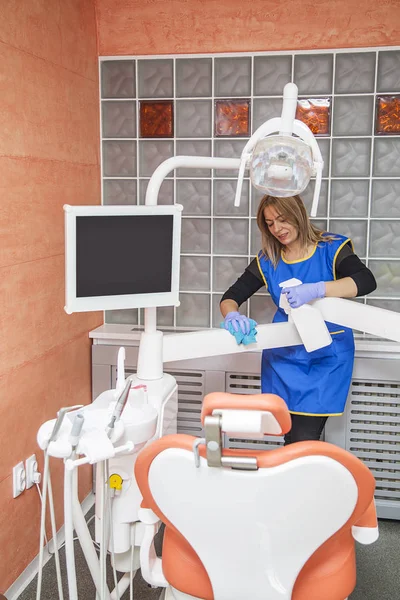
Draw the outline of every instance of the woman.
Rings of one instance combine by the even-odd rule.
[[[265,284],[277,308],[273,322],[287,322],[288,316],[279,306],[280,293],[285,293],[292,308],[296,308],[317,298],[330,297],[351,298],[365,295],[377,288],[373,274],[354,253],[351,240],[343,236],[320,231],[309,221],[304,204],[299,196],[280,198],[267,195],[261,199],[257,215],[257,223],[262,235],[262,249],[243,274],[223,295],[220,306],[226,329],[248,333],[250,329],[249,319],[238,312],[238,307]],[[276,393],[286,401],[292,417],[292,429],[285,437],[285,444],[306,440],[319,440],[328,416],[338,416],[343,412],[351,380],[354,358],[354,342],[352,330],[327,323],[333,341],[330,346],[308,353],[302,345],[264,350],[262,356],[261,388],[263,393]],[[283,289],[278,285],[292,278],[298,278],[303,284]]]

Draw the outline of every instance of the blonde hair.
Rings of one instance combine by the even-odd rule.
[[[261,199],[257,213],[257,224],[261,232],[262,238],[262,249],[264,253],[276,267],[281,256],[281,251],[284,246],[270,231],[265,220],[264,211],[266,207],[273,206],[277,211],[288,223],[296,228],[298,232],[298,237],[301,247],[305,249],[310,245],[315,245],[323,241],[332,241],[336,237],[325,234],[311,223],[307,214],[303,201],[299,195],[284,198],[276,197],[267,194]]]

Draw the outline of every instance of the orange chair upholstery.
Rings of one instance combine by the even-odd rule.
[[[201,466],[197,473],[193,455],[194,437],[177,433],[153,442],[139,454],[135,467],[135,475],[143,497],[142,508],[151,510],[165,525],[162,559],[162,572],[167,582],[178,594],[165,597],[211,600],[243,600],[243,576],[256,581],[259,569],[270,588],[267,596],[255,590],[247,597],[290,600],[345,600],[354,589],[356,581],[355,539],[365,543],[375,541],[377,534],[377,520],[374,501],[375,480],[366,466],[353,455],[338,447],[324,442],[301,442],[269,451],[222,449],[222,457],[252,457],[256,459],[257,470],[243,472],[223,467],[217,469],[207,466],[205,445],[200,445]],[[243,411],[256,411],[264,416],[269,430],[263,433],[280,435],[290,430],[291,420],[284,401],[275,395],[264,394],[247,396],[213,392],[204,399],[202,418],[203,425],[209,416],[231,411],[227,423]],[[209,540],[215,547],[212,561],[218,556],[217,576],[208,556],[207,547],[198,543],[196,536],[190,536],[199,519],[200,535],[207,535],[207,527],[217,536],[216,530],[221,523],[221,536]],[[225,486],[229,489],[226,499],[226,524],[223,510],[213,521],[216,500]],[[228,533],[237,528],[237,547],[224,562]],[[254,537],[260,533],[260,555],[254,563],[246,563],[248,553],[258,547]],[[240,564],[247,570],[226,594],[222,581],[229,582],[235,579]],[[255,506],[263,493],[268,510],[275,505],[276,515],[263,514],[262,505]],[[280,536],[290,542],[276,550],[280,554],[276,558],[271,540],[278,546]],[[239,553],[244,553],[234,568],[229,561]],[[335,499],[336,488],[328,489],[337,476],[339,488]],[[247,527],[253,541],[248,551],[246,537]],[[231,521],[236,512],[240,516],[240,524]],[[188,490],[182,477],[191,482]],[[190,520],[179,517],[186,511]],[[246,489],[252,494],[246,501]],[[178,468],[165,468],[176,463]],[[311,511],[310,502],[316,505]],[[194,479],[187,478],[193,472]]]

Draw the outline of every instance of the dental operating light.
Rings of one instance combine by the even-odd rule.
[[[315,217],[317,213],[323,166],[322,156],[312,131],[303,123],[295,119],[298,90],[296,85],[292,83],[287,83],[284,89],[282,113],[280,118],[272,118],[259,127],[247,143],[242,152],[240,163],[238,180],[234,206],[239,206],[245,169],[250,168],[250,178],[253,186],[265,193],[280,197],[288,197],[300,194],[305,190],[311,178],[315,175],[316,181],[311,211],[311,216]]]
[[[294,196],[304,191],[308,184],[312,175],[313,169],[312,153],[310,147],[298,138],[280,135],[267,137],[259,141],[255,147],[250,164],[250,176],[253,186],[265,193],[280,197]]]

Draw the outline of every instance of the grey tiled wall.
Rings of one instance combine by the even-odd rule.
[[[250,100],[250,128],[252,132],[267,119],[281,114],[283,86],[293,80],[299,88],[299,98],[329,98],[331,106],[330,134],[318,138],[325,163],[319,209],[316,224],[331,231],[351,236],[358,254],[369,265],[376,277],[379,289],[363,302],[400,311],[400,135],[375,135],[376,101],[378,95],[400,94],[400,48],[371,50],[273,54],[211,55],[188,57],[129,57],[118,59],[101,58],[102,171],[104,204],[143,204],[150,175],[163,160],[177,154],[209,156],[239,157],[248,137],[216,137],[214,125],[215,100]],[[218,306],[222,292],[241,274],[261,245],[255,219],[260,194],[246,178],[240,208],[233,207],[236,178],[231,171],[217,170],[179,169],[162,184],[159,202],[167,205],[175,200],[183,205],[181,280],[181,305],[177,308],[158,309],[158,323],[163,326],[192,327],[218,326],[221,319]],[[140,101],[144,100],[172,100],[174,108],[174,137],[168,139],[140,138]],[[269,322],[274,311],[270,297],[262,290],[241,308],[260,322]],[[142,323],[143,311],[108,311],[106,322]],[[307,206],[311,206],[313,181],[303,196]]]

